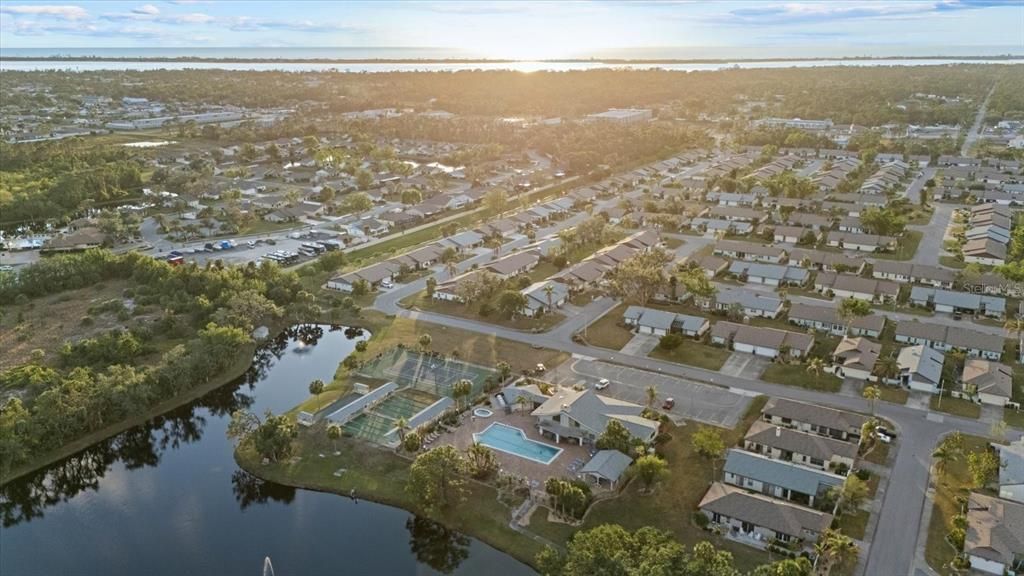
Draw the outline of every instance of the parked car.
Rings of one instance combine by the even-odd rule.
[[[675,407],[675,403],[674,398],[668,397],[670,398],[666,398],[666,399],[662,405],[662,409],[665,410],[670,410]]]
[[[610,381],[607,378],[603,378],[599,380],[595,386],[596,391],[597,390],[602,390],[606,389],[610,385]]]
[[[546,372],[546,367],[543,363],[539,363],[537,364],[536,365],[535,372],[539,374]]]
[[[891,437],[895,437],[895,433],[892,432],[883,426],[875,426],[875,432],[880,435],[885,435]]]
[[[394,288],[394,285],[392,281],[388,280],[384,280],[380,282],[380,287],[384,289],[389,289]]]

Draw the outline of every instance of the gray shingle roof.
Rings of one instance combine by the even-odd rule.
[[[805,494],[816,495],[822,485],[830,487],[843,485],[845,479],[838,475],[784,461],[771,459],[761,455],[737,449],[729,449],[724,468],[724,472],[734,474]]]
[[[805,529],[815,533],[820,533],[830,526],[833,519],[832,515],[758,494],[749,493],[739,488],[716,482],[711,486],[699,505],[700,509],[716,513],[796,537],[803,538]]]

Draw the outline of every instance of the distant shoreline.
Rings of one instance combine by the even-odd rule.
[[[81,56],[61,55],[39,56],[0,56],[0,62],[39,61],[68,62],[121,62],[222,63],[359,64],[492,64],[535,63],[594,63],[614,65],[661,64],[717,64],[773,62],[858,61],[935,60],[972,61],[1013,60],[1024,59],[1024,54],[1000,54],[1002,55],[952,56],[935,55],[925,56],[867,56],[819,57],[739,58],[670,59],[653,59],[575,58],[526,60],[521,59],[445,58],[371,58],[355,59],[333,58],[277,58],[178,56]]]

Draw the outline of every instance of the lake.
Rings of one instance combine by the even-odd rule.
[[[0,488],[0,551],[0,573],[5,576],[70,575],[260,575],[265,556],[271,557],[277,575],[350,574],[533,574],[529,567],[487,545],[396,508],[329,494],[294,489],[262,481],[238,469],[232,458],[233,446],[225,433],[232,411],[242,408],[260,413],[268,409],[280,414],[307,397],[311,379],[331,380],[339,362],[368,334],[341,327],[302,326],[287,331],[258,350],[248,374],[192,403],[90,448],[62,462]]]
[[[119,71],[181,70],[190,69],[204,70],[211,69],[242,71],[335,72],[379,73],[386,72],[452,72],[466,70],[513,70],[523,72],[585,70],[605,68],[628,69],[657,69],[673,71],[707,71],[731,68],[747,69],[843,66],[930,66],[960,64],[1019,64],[1024,62],[1022,58],[1002,59],[923,58],[919,59],[885,59],[863,60],[843,59],[825,60],[735,61],[676,63],[608,63],[600,61],[565,61],[457,62],[366,63],[264,61],[260,62],[181,62],[136,60],[130,61],[63,60],[0,60],[0,71],[22,71],[61,70],[79,72],[114,70]]]

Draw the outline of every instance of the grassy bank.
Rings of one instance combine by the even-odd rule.
[[[945,396],[941,397],[937,396],[933,396],[929,399],[930,409],[962,417],[976,419],[980,417],[981,409],[979,405],[967,400]]]
[[[422,291],[402,301],[402,305],[440,314],[468,319],[474,321],[493,324],[512,329],[526,331],[547,331],[565,320],[565,316],[559,312],[544,314],[537,318],[520,315],[509,319],[496,309],[500,293],[492,295],[490,300],[475,302],[471,305],[438,300],[428,297],[426,291]],[[478,311],[483,304],[489,304],[492,310],[487,316],[481,316]]]
[[[715,371],[720,370],[730,355],[730,351],[724,348],[716,347],[690,340],[686,340],[679,347],[672,350],[666,350],[658,346],[648,355],[653,358],[679,363]]]
[[[625,302],[617,306],[586,328],[586,342],[591,345],[620,351],[633,337],[633,333],[622,324],[622,316],[628,306]]]
[[[346,495],[353,489],[359,498],[402,508],[431,519],[485,542],[526,563],[531,563],[542,547],[539,543],[509,528],[510,509],[497,500],[497,492],[493,487],[469,481],[467,499],[446,512],[426,515],[405,491],[411,461],[390,451],[359,441],[343,439],[336,444],[341,454],[334,455],[335,447],[326,436],[320,425],[301,431],[295,456],[291,461],[263,465],[254,451],[244,447],[236,451],[235,458],[240,467],[261,478],[289,486]],[[338,477],[334,475],[339,469],[345,469]]]

